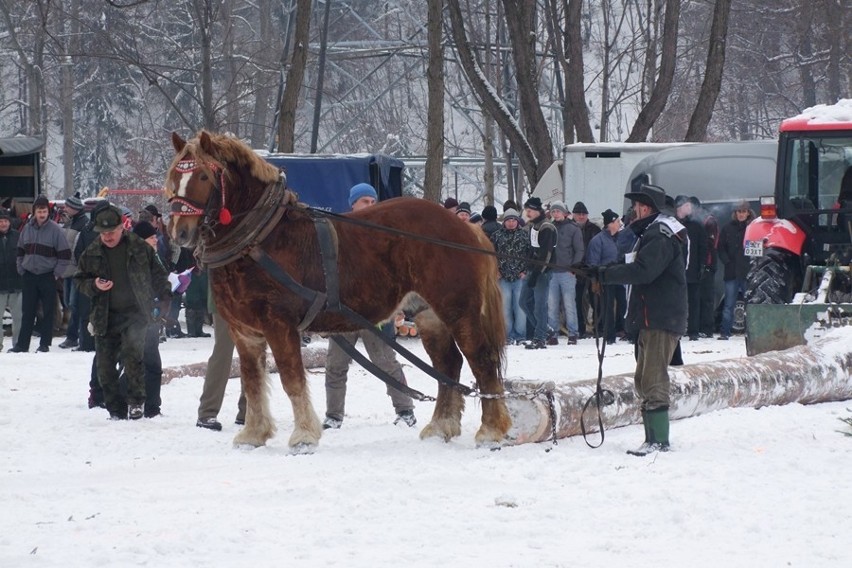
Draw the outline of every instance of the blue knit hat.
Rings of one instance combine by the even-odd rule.
[[[363,197],[371,197],[375,199],[379,199],[377,193],[374,187],[367,183],[359,183],[352,187],[349,194],[349,204],[351,208],[357,200]]]

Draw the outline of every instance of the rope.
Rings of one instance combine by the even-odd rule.
[[[600,294],[590,290],[594,299],[593,314],[593,324],[595,332],[595,342],[598,359],[598,374],[595,391],[584,404],[580,419],[581,430],[585,443],[591,448],[598,448],[603,445],[605,438],[605,432],[601,407],[613,404],[616,398],[612,391],[602,388],[603,367],[606,345],[606,340],[601,342],[601,336],[606,333],[607,326],[612,315],[612,309],[609,290],[605,286],[601,286]],[[600,442],[595,445],[589,442],[585,421],[585,413],[594,400],[596,410],[598,426],[600,434]],[[604,307],[603,314],[603,325],[599,327],[598,317],[601,311],[601,303]],[[597,333],[600,328],[603,333]]]

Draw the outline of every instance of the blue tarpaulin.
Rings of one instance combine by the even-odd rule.
[[[381,200],[401,196],[403,161],[390,156],[377,154],[334,155],[265,154],[265,159],[286,172],[287,187],[299,194],[299,200],[313,207],[320,208],[337,213],[349,212],[348,196],[350,188],[359,183],[369,183],[375,187]]]

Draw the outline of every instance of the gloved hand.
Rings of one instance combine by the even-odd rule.
[[[535,288],[539,275],[539,273],[535,272],[528,274],[528,275],[526,279],[527,286],[530,288]]]
[[[702,268],[699,278],[702,280],[712,275],[712,266],[708,265],[703,265]]]

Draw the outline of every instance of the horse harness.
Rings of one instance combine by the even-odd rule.
[[[204,215],[200,228],[203,232],[196,250],[195,255],[200,265],[212,268],[220,267],[247,256],[253,260],[280,284],[310,304],[297,328],[301,331],[307,329],[321,311],[341,314],[362,329],[372,334],[419,369],[443,385],[459,391],[464,395],[483,399],[492,398],[533,398],[544,395],[549,411],[552,444],[557,445],[556,430],[557,426],[556,405],[552,390],[544,387],[523,393],[486,394],[452,379],[421,359],[394,339],[388,337],[371,322],[341,302],[339,294],[338,251],[337,233],[328,217],[361,224],[392,232],[404,232],[353,220],[344,216],[302,206],[310,215],[317,234],[326,286],[325,293],[309,288],[296,281],[264,251],[261,245],[292,206],[288,204],[288,191],[285,186],[286,180],[282,172],[282,178],[268,186],[261,202],[242,215],[247,231],[232,231],[213,247],[206,243],[207,238],[215,233],[216,218],[224,226],[231,222],[231,214],[224,206],[224,178],[220,179],[222,199],[218,215],[214,217],[216,196],[212,194],[206,205],[192,202],[187,208],[186,198],[173,198],[172,214],[185,215]],[[400,382],[375,364],[341,336],[331,335],[330,339],[360,365],[389,386],[419,401],[436,401],[435,397],[429,396]],[[600,413],[601,399],[608,398],[602,405],[612,404],[612,392],[600,390],[601,373],[599,369],[597,392],[587,401],[583,412],[595,398],[599,413],[598,421],[602,444],[604,431]],[[435,244],[499,256],[495,253],[444,241]],[[426,240],[434,240],[421,236],[404,234]],[[602,363],[603,351],[598,354]]]

